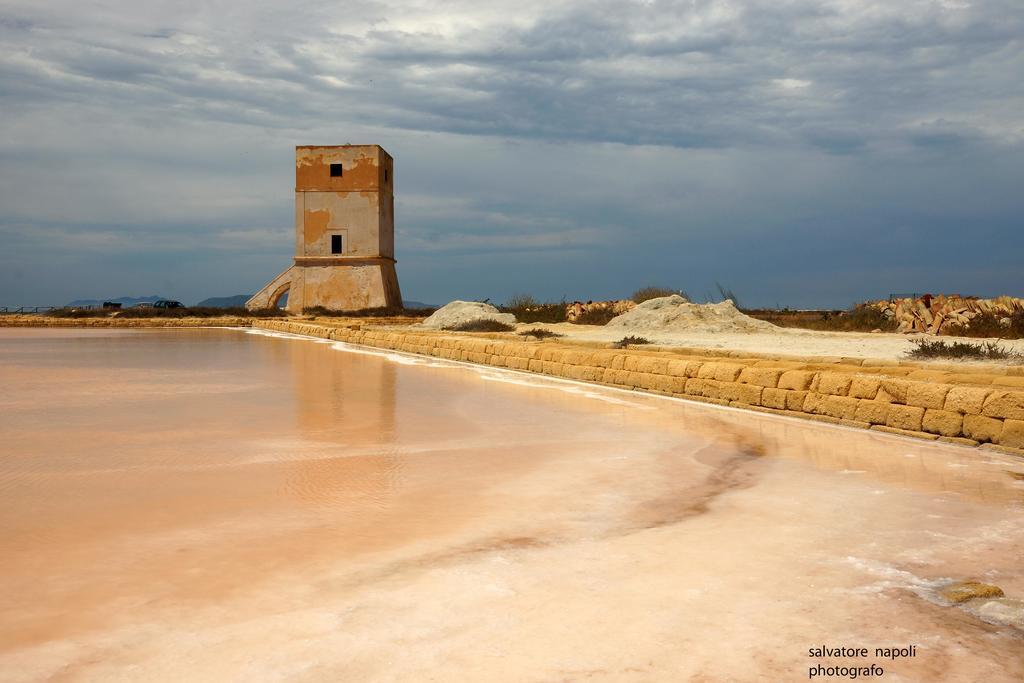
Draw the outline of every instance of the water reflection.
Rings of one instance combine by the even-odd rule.
[[[307,503],[319,504],[340,499],[352,504],[385,507],[393,495],[401,472],[402,459],[395,451],[397,398],[397,378],[395,365],[339,353],[325,353],[322,346],[309,343],[296,343],[277,347],[287,350],[295,405],[294,432],[304,435],[299,449],[319,446],[317,457],[309,458],[296,457],[286,484],[289,492]],[[352,447],[370,444],[371,453],[354,452]]]
[[[927,654],[898,672],[909,680],[1020,681],[1024,666],[1016,633],[915,597],[914,589],[950,577],[979,577],[998,584],[1011,596],[1024,595],[1024,513],[1021,506],[1021,463],[999,455],[476,368],[347,352],[327,344],[223,330],[121,332],[0,330],[0,379],[9,397],[0,414],[0,585],[0,679],[201,680],[296,678],[320,680],[559,680],[597,676],[612,680],[791,680],[802,668],[807,640],[833,637],[870,644],[915,640]]]
[[[911,440],[890,435],[796,419],[648,396],[641,393],[585,387],[540,376],[458,366],[454,372],[500,377],[511,391],[523,394],[533,403],[547,405],[552,410],[570,410],[580,405],[580,393],[603,392],[619,400],[615,408],[597,401],[587,402],[587,409],[605,415],[615,413],[619,423],[627,414],[630,424],[669,434],[712,442],[723,448],[751,455],[781,457],[809,463],[824,471],[863,475],[879,481],[927,491],[951,492],[994,503],[1024,504],[1024,460],[994,452],[934,442]],[[453,367],[437,361],[436,368]]]

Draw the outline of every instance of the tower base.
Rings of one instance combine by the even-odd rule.
[[[306,308],[321,307],[331,310],[350,311],[374,308],[401,308],[402,300],[393,259],[385,258],[351,259],[335,259],[320,257],[296,258],[295,264],[275,278],[246,302],[246,309],[253,310],[278,307],[281,298],[287,293],[286,311],[299,314]]]

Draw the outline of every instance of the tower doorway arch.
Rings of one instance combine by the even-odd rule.
[[[269,301],[269,308],[280,308],[287,305],[288,298],[291,286],[291,281],[281,284],[271,295]]]

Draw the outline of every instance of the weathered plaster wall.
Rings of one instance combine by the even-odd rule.
[[[300,146],[296,148],[296,191],[380,191],[383,172],[380,166],[381,157],[388,155],[379,145],[355,145],[353,146]],[[343,175],[339,177],[330,177],[329,165],[333,163],[341,163],[343,167]]]
[[[292,288],[296,266],[290,266],[272,280],[251,298],[246,305],[249,310],[257,310],[277,307],[280,298]]]
[[[393,264],[386,262],[372,265],[348,265],[344,267],[329,267],[315,266],[294,268],[296,281],[289,296],[288,309],[295,310],[319,306],[334,310],[349,310],[384,307],[389,306],[389,293],[397,292],[397,280]]]
[[[394,230],[394,196],[393,192],[394,178],[393,159],[381,149],[380,168],[382,193],[381,191],[378,204],[379,216],[380,252],[382,256],[393,258],[395,253]]]
[[[302,192],[303,209],[301,220],[296,226],[297,238],[301,243],[297,256],[332,256],[330,234],[338,233],[345,235],[343,256],[363,257],[392,256],[382,246],[382,233],[379,226],[380,198],[379,193],[365,192],[344,193],[326,192]]]

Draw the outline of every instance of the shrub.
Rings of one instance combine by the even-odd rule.
[[[946,358],[955,358],[969,360],[1005,360],[1024,361],[1024,355],[1014,350],[1001,347],[997,341],[975,343],[969,342],[920,339],[913,341],[916,347],[907,352],[907,357],[921,359]]]
[[[896,321],[892,318],[886,317],[883,312],[874,306],[866,305],[861,305],[830,318],[832,319],[825,321],[833,324],[831,328],[843,331],[871,331],[878,329],[885,331],[895,331],[897,327]]]
[[[329,309],[321,306],[303,308],[303,314],[326,317],[425,317],[435,312],[435,308],[413,309],[408,309],[400,307],[381,307],[352,310],[345,310]]]
[[[1017,311],[1009,316],[999,316],[989,312],[981,312],[971,319],[967,326],[952,326],[943,333],[952,336],[960,336],[990,338],[1017,339],[1024,338],[1024,311]],[[1005,325],[1001,322],[1003,317],[1009,317],[1009,325]]]
[[[531,336],[538,339],[561,337],[565,335],[541,328],[535,328],[519,332],[518,334],[522,336]]]
[[[739,299],[731,288],[726,287],[717,282],[715,284],[721,298],[721,302],[727,299],[731,300],[736,308],[738,309],[742,308]]]
[[[506,304],[498,308],[503,312],[512,313],[519,322],[532,323],[555,323],[566,322],[566,305],[564,301],[559,303],[553,302],[539,302],[529,294],[516,294],[510,298]]]
[[[825,331],[870,332],[876,329],[887,332],[894,332],[898,326],[892,318],[888,318],[878,309],[872,306],[862,304],[846,311],[814,311],[766,310],[744,311],[750,316],[770,322],[781,327],[808,329]]]
[[[585,311],[573,321],[574,324],[591,325],[598,325],[603,326],[618,315],[610,307],[601,309],[593,308]]]
[[[251,310],[242,308],[229,310],[238,310],[238,313],[232,313],[232,315],[255,317],[287,317],[289,314],[285,309],[273,307]]]
[[[452,331],[477,332],[505,332],[514,330],[514,326],[492,319],[483,319],[477,320],[469,321],[450,327],[443,328]]]
[[[225,316],[250,317],[281,317],[289,315],[285,310],[276,308],[263,309],[256,311],[250,311],[243,307],[222,308],[208,307],[194,307],[190,308],[159,309],[155,308],[132,308],[120,311],[118,317],[139,318],[173,318],[194,317],[207,318]]]
[[[1024,310],[1018,310],[1009,316],[1010,320],[1008,335],[1013,335],[1013,338],[1024,338]]]
[[[158,308],[152,307],[132,307],[113,311],[100,309],[58,309],[46,314],[55,317],[85,318],[106,317],[113,317],[130,319],[149,318],[185,318],[189,317],[208,318],[228,316],[253,318],[282,317],[289,315],[284,309],[273,308],[251,311],[242,307],[223,308],[209,307]]]
[[[107,317],[111,315],[112,311],[101,309],[84,309],[63,308],[52,310],[41,315],[60,318],[86,318]],[[121,314],[133,309],[126,309],[120,312]]]
[[[566,321],[567,307],[565,302],[548,302],[539,305],[531,310],[525,310],[515,311],[514,314],[518,321],[529,323],[560,323]]]
[[[655,286],[648,286],[637,290],[631,295],[630,299],[635,303],[639,304],[651,299],[664,297],[678,294],[689,300],[688,296],[680,290],[675,290],[667,288]]]
[[[624,348],[630,345],[642,345],[652,343],[647,338],[632,336],[627,336],[612,345],[617,348]]]
[[[510,309],[525,309],[537,307],[540,303],[532,295],[519,293],[521,294],[515,294],[509,298],[504,307]]]

